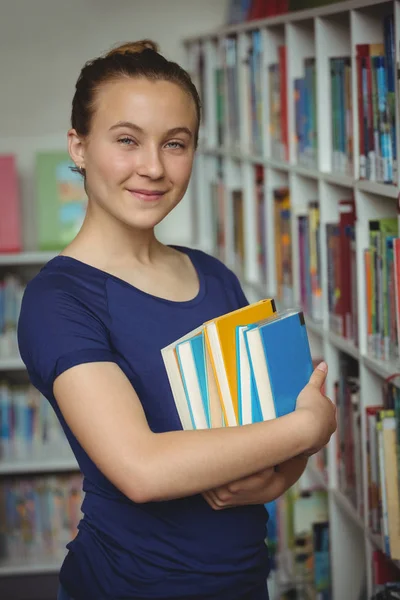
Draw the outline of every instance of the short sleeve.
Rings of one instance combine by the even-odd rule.
[[[82,363],[111,361],[116,362],[110,343],[107,329],[99,317],[82,302],[78,295],[64,285],[57,285],[53,282],[37,277],[28,284],[23,297],[18,325],[18,342],[20,354],[33,384],[39,389],[52,391],[54,380],[62,373],[72,367]]]

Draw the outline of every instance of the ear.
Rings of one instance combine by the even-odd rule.
[[[83,140],[79,137],[75,129],[70,129],[68,132],[68,150],[72,160],[79,169],[85,169],[85,149]]]

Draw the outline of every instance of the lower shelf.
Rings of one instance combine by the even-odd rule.
[[[47,473],[56,472],[79,471],[79,468],[74,456],[66,456],[66,457],[54,459],[45,459],[20,460],[0,461],[0,475],[10,475],[34,473]]]
[[[0,577],[21,575],[44,574],[57,574],[65,557],[65,553],[57,557],[45,557],[41,558],[36,556],[35,558],[29,559],[28,558],[10,560],[12,559],[0,560]]]

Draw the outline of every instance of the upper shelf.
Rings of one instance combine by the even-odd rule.
[[[43,264],[47,262],[56,256],[56,252],[39,252],[41,251],[33,252],[35,251],[30,252],[24,252],[12,254],[0,254],[0,267],[4,266],[33,265],[39,265]]]
[[[274,26],[291,22],[303,21],[320,17],[326,17],[359,9],[362,9],[383,4],[387,4],[387,0],[348,0],[314,8],[295,11],[263,19],[248,21],[236,24],[223,26],[216,30],[197,35],[184,38],[184,43],[189,44],[209,39],[213,39],[236,33],[249,31],[267,26]]]
[[[295,173],[312,179],[324,181],[344,187],[355,189],[385,198],[398,199],[400,191],[396,185],[385,184],[367,180],[358,180],[340,173],[319,171],[315,169],[308,169],[299,165],[268,158],[237,152],[239,151],[232,152],[224,148],[214,148],[199,146],[198,153],[205,155],[216,156],[231,159],[240,162],[256,164],[261,164],[275,170]]]

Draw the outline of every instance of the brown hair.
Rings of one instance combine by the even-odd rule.
[[[91,121],[95,108],[95,102],[96,92],[103,83],[123,77],[143,77],[154,81],[161,80],[169,81],[178,85],[194,99],[198,122],[195,137],[195,146],[197,146],[198,136],[201,114],[201,104],[197,90],[188,73],[176,63],[168,60],[159,53],[157,44],[150,40],[145,39],[137,42],[129,42],[118,46],[112,49],[105,55],[89,61],[84,65],[78,78],[72,104],[71,124],[78,134],[84,137],[90,133]]]

